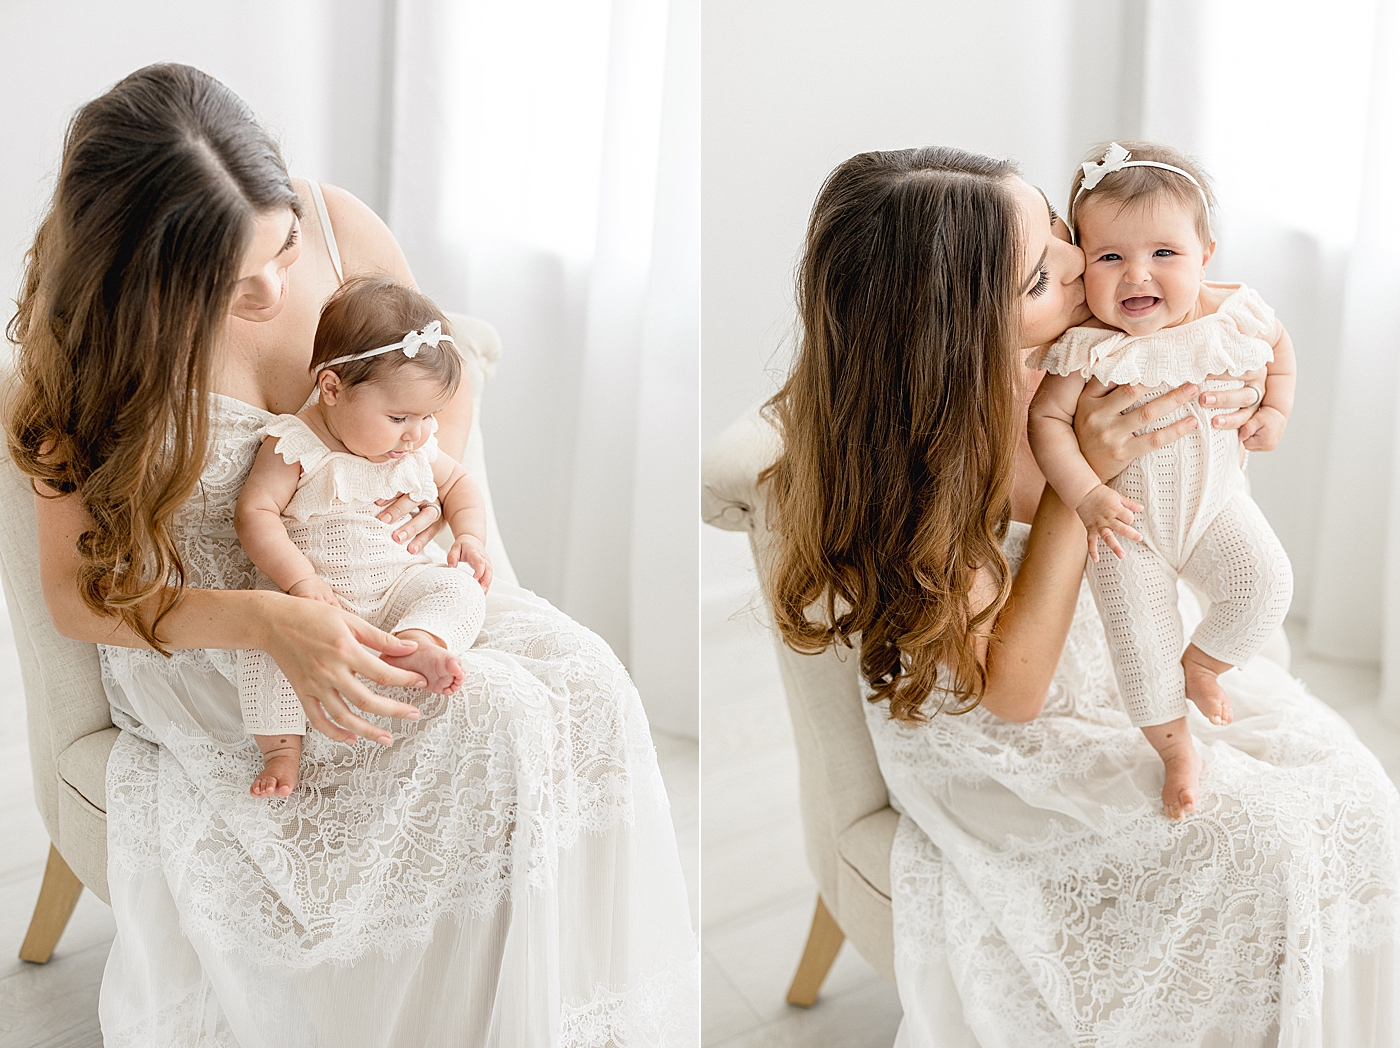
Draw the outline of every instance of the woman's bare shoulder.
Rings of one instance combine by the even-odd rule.
[[[350,192],[327,183],[322,183],[321,188],[347,277],[374,274],[389,274],[406,283],[416,286],[406,259],[393,234],[374,210]]]

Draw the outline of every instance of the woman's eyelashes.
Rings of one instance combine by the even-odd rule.
[[[299,224],[293,227],[282,249],[282,253],[286,253],[298,242],[300,230]]]
[[[1038,276],[1036,282],[1026,293],[1034,298],[1040,297],[1048,290],[1049,284],[1049,274],[1047,268],[1042,264],[1038,269]]]

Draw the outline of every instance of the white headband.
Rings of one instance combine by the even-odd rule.
[[[435,320],[419,331],[409,331],[401,341],[388,345],[357,353],[337,357],[318,366],[315,373],[338,364],[373,357],[400,349],[410,359],[416,356],[422,345],[437,347],[442,340],[455,344],[454,339],[441,331],[441,323]]]
[[[1200,194],[1209,220],[1210,210],[1209,201],[1201,184],[1191,173],[1181,168],[1161,162],[1130,160],[1130,151],[1113,141],[1099,162],[1086,162],[1082,165],[1083,177],[1070,208],[1072,218],[1079,198],[1085,193],[1095,188],[1106,175],[1131,167],[1153,167],[1173,172],[1183,176],[1195,186]]]

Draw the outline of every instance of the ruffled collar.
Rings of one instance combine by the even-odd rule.
[[[1081,327],[1072,328],[1051,346],[1030,352],[1026,365],[1061,375],[1077,374],[1113,385],[1134,384],[1153,387],[1203,381],[1208,375],[1241,375],[1264,366],[1273,359],[1272,345],[1265,339],[1275,330],[1274,312],[1252,289],[1240,284],[1216,312],[1189,323],[1143,336],[1132,336],[1119,330]]]

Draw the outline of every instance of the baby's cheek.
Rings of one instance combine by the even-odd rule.
[[[1090,267],[1084,274],[1084,282],[1086,302],[1092,312],[1101,319],[1111,316],[1117,288],[1117,281],[1112,275]]]

